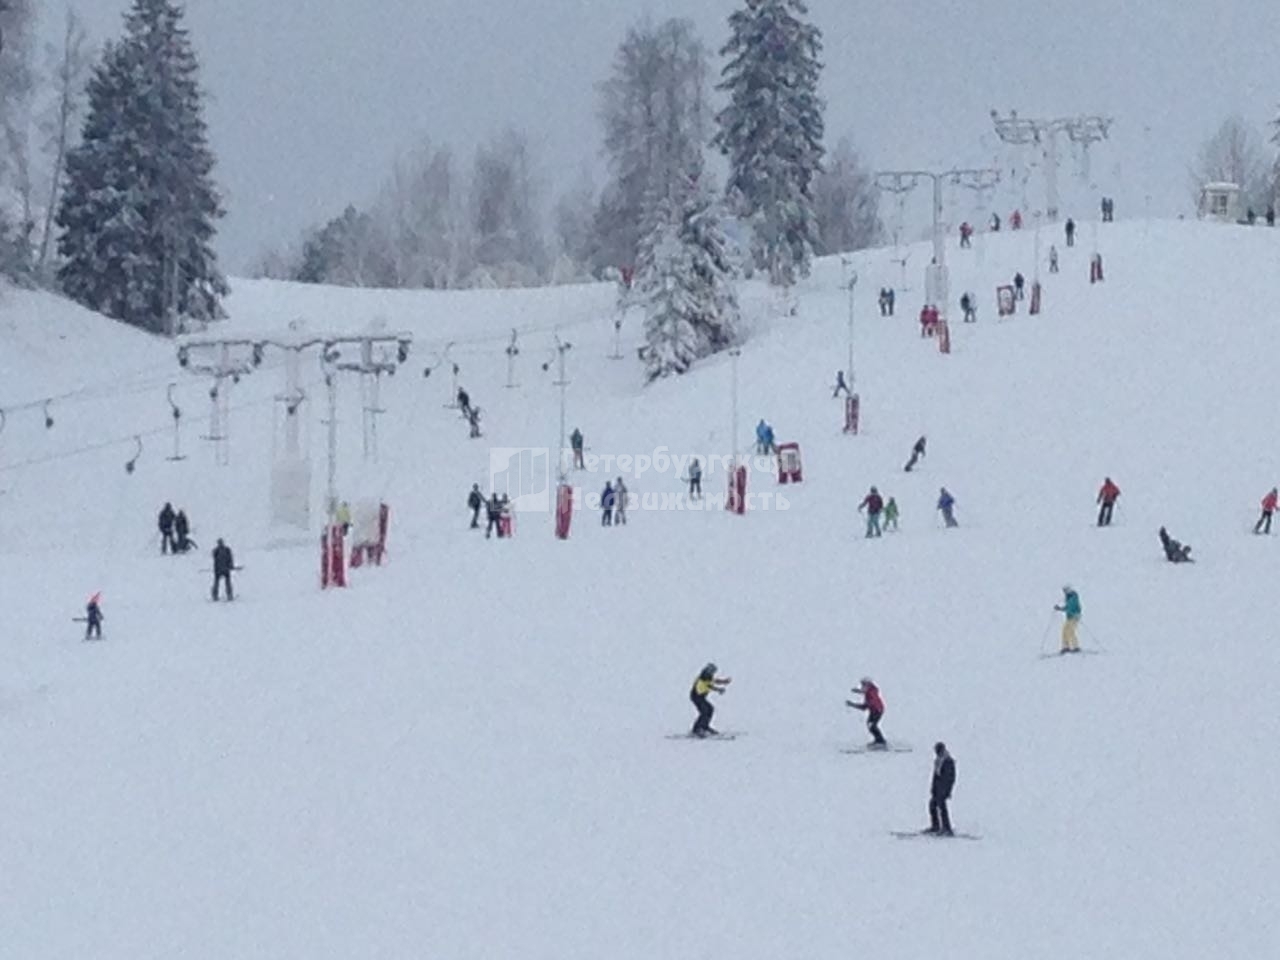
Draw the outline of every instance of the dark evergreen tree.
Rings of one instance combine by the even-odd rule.
[[[731,37],[720,53],[728,59],[718,88],[727,92],[730,102],[717,116],[718,130],[713,143],[728,157],[730,171],[726,189],[732,208],[753,228],[753,259],[775,285],[789,286],[808,273],[818,237],[812,190],[823,159],[823,104],[816,91],[820,74],[821,31],[807,20],[808,10],[804,0],[746,0],[745,7],[730,15]]]
[[[89,105],[81,143],[68,153],[66,186],[58,211],[60,266],[58,277],[66,294],[90,308],[153,332],[177,333],[184,319],[203,323],[223,317],[221,302],[228,290],[211,245],[217,219],[223,215],[220,196],[211,178],[215,159],[208,145],[196,56],[182,22],[183,9],[172,0],[134,0],[122,40],[108,45],[89,83]]]
[[[697,360],[729,347],[737,338],[739,311],[736,289],[737,269],[721,224],[720,205],[703,181],[701,158],[694,158],[674,186],[653,202],[638,256],[636,296],[645,306],[645,345],[641,352],[648,380],[686,371]]]

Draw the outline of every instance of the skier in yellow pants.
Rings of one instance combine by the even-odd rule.
[[[1082,608],[1079,596],[1070,585],[1063,586],[1064,602],[1053,609],[1065,614],[1062,630],[1060,654],[1080,652],[1077,636],[1077,628],[1082,612]]]

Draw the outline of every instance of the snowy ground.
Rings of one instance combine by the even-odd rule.
[[[755,335],[740,360],[740,448],[760,415],[803,446],[806,482],[785,492],[789,508],[749,514],[634,509],[626,530],[601,530],[596,515],[578,514],[569,543],[554,540],[548,515],[520,515],[515,540],[491,543],[466,528],[465,491],[488,478],[489,447],[552,445],[559,426],[550,330],[571,340],[569,414],[596,455],[728,453],[729,360],[714,359],[688,377],[640,389],[632,316],[621,361],[614,361],[610,288],[433,296],[238,284],[228,331],[263,336],[303,317],[309,330],[411,329],[419,340],[409,364],[386,388],[380,464],[362,466],[354,384],[343,392],[341,489],[383,495],[393,505],[390,566],[322,595],[313,548],[270,549],[266,505],[278,357],[235,387],[231,468],[217,468],[200,440],[208,383],[178,372],[171,349],[40,295],[0,292],[0,405],[10,411],[0,441],[0,750],[8,771],[0,797],[0,956],[17,958],[304,957],[822,957],[852,951],[880,957],[1267,957],[1279,941],[1275,774],[1278,544],[1249,534],[1259,497],[1280,479],[1267,305],[1277,300],[1280,233],[1185,223],[1117,223],[1101,232],[1107,283],[1087,284],[1088,230],[1046,284],[1043,316],[994,320],[994,285],[1031,268],[1031,233],[984,238],[976,251],[952,251],[953,290],[979,293],[981,323],[955,326],[951,357],[918,338],[919,270],[892,321],[875,316],[875,289],[898,278],[890,249],[858,257],[856,368],[865,432],[849,439],[827,385],[844,361],[847,301],[838,260],[820,263],[792,318],[771,317],[767,292],[746,293]],[[952,818],[980,842],[896,841],[888,832],[924,825],[933,740],[946,739],[959,766]],[[692,721],[686,690],[708,658],[734,677],[716,726],[748,733],[730,744],[665,740]],[[842,700],[859,675],[874,675],[889,701],[884,730],[916,751],[880,757],[841,754],[863,731]],[[225,535],[245,567],[234,606],[209,604],[204,546]],[[448,369],[421,377],[450,341],[463,383],[486,413],[486,439],[473,442],[448,402]],[[191,512],[199,556],[156,557],[153,514],[167,498]],[[1084,600],[1083,643],[1099,656],[1039,659],[1056,645],[1060,587],[1070,581]],[[902,533],[866,542],[854,508],[873,482],[903,506]],[[104,590],[107,642],[84,645],[71,618],[93,590]],[[1113,529],[1095,529],[1093,498],[1105,474],[1124,490]],[[1164,564],[1154,532],[1161,523],[1196,549],[1194,567]],[[322,403],[307,406],[318,509],[323,483]],[[184,407],[184,462],[172,462],[166,383]],[[931,508],[942,483],[956,495],[961,529],[944,532]],[[681,490],[677,472],[646,472],[628,486],[649,496]],[[522,330],[517,389],[504,389],[510,328]],[[900,466],[921,432],[930,454],[910,476]],[[147,434],[136,472],[123,470],[132,433]],[[12,410],[20,401],[74,392],[49,409]],[[591,494],[606,476],[577,476]]]

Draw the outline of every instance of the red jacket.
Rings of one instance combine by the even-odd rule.
[[[881,496],[877,493],[868,494],[860,506],[865,509],[871,514],[878,514],[882,512],[884,506],[884,502]]]
[[[1113,482],[1107,481],[1101,488],[1098,495],[1098,502],[1111,503],[1117,499],[1121,491]]]
[[[1273,490],[1264,497],[1261,502],[1262,510],[1266,512],[1275,512],[1277,505],[1277,492]]]
[[[873,683],[863,688],[863,696],[866,709],[880,713],[884,712],[884,703],[882,698],[878,689]]]

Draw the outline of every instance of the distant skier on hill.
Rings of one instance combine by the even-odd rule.
[[[485,499],[481,491],[478,483],[474,483],[472,488],[468,496],[467,503],[468,508],[472,510],[472,520],[470,526],[471,529],[478,529],[480,512],[485,504]]]
[[[859,512],[866,511],[866,538],[881,537],[880,517],[884,507],[884,502],[876,487],[872,486],[869,492],[858,508]]]
[[[997,213],[993,212],[989,222],[989,228],[991,232],[999,232],[1001,228],[1001,219]]]
[[[937,509],[942,513],[946,527],[951,528],[957,527],[958,523],[954,516],[955,499],[944,486],[940,490],[940,495],[937,504]]]
[[[498,539],[503,537],[503,531],[500,523],[502,508],[502,504],[499,495],[496,491],[491,494],[487,504],[487,522],[485,538],[490,539],[493,532],[497,532]]]
[[[959,230],[960,241],[959,245],[961,249],[971,248],[971,239],[974,231],[972,226],[967,221],[960,223]]]
[[[101,639],[101,623],[105,619],[100,607],[101,593],[96,591],[89,600],[86,606],[86,615],[84,619],[86,625],[86,629],[84,638],[86,641],[92,638]]]
[[[892,317],[894,314],[894,303],[895,295],[894,290],[890,287],[881,287],[878,301],[881,317]]]
[[[1114,506],[1121,492],[1117,485],[1112,481],[1110,477],[1106,477],[1096,499],[1096,503],[1101,505],[1097,521],[1099,527],[1111,525]]]
[[[960,304],[963,316],[963,322],[968,323],[973,323],[977,322],[975,297],[972,293],[966,291],[962,296],[960,300]]]
[[[166,502],[158,515],[158,525],[161,536],[162,555],[171,552],[177,553],[177,549],[174,534],[175,513],[171,503]]]
[[[614,491],[615,497],[614,520],[615,525],[627,525],[628,490],[623,481],[622,477],[617,477],[615,483]]]
[[[1026,299],[1024,290],[1025,284],[1025,278],[1020,271],[1015,273],[1014,279],[1015,295],[1015,299],[1020,300]]]
[[[1073,219],[1068,218],[1064,225],[1064,229],[1066,244],[1068,248],[1074,247],[1076,225]]]
[[[775,436],[773,428],[762,418],[759,422],[756,429],[757,453],[761,455],[768,455],[775,452]]]
[[[1170,536],[1163,525],[1159,530],[1159,535],[1166,558],[1170,562],[1178,563],[1187,562],[1194,562],[1190,556],[1191,547],[1183,544]]]
[[[1055,245],[1051,245],[1049,252],[1049,260],[1048,267],[1050,273],[1055,274],[1059,272],[1059,259],[1058,252]]]
[[[1061,636],[1060,654],[1078,653],[1080,648],[1078,643],[1077,632],[1079,622],[1082,612],[1082,607],[1078,593],[1069,585],[1065,585],[1063,589],[1064,598],[1063,603],[1054,607],[1056,611],[1064,613],[1064,619]]]
[[[189,522],[184,510],[180,509],[175,514],[173,526],[174,534],[174,552],[185,553],[196,546],[189,536],[190,529]]]
[[[866,723],[873,739],[869,747],[879,749],[887,748],[887,743],[879,728],[879,722],[884,713],[885,707],[882,697],[877,686],[869,677],[862,677],[859,687],[853,688],[853,692],[861,694],[863,698],[861,703],[846,699],[846,705],[851,708],[866,711],[868,715]]]
[[[943,742],[936,742],[935,747],[935,759],[931,784],[929,809],[931,825],[926,832],[948,836],[953,835],[947,804],[952,794],[956,777],[956,769],[954,761]]]
[[[916,465],[919,459],[926,455],[926,436],[920,436],[913,446],[910,457],[904,467],[904,472],[911,472]]]
[[[456,401],[463,417],[470,420],[472,409],[469,395],[465,389],[460,386],[457,392]]]
[[[838,397],[843,390],[846,396],[850,395],[850,391],[847,383],[845,379],[845,375],[843,370],[838,370],[835,384],[833,392],[833,398]]]
[[[898,532],[899,509],[895,498],[891,496],[886,502],[883,515],[883,530]]]
[[[714,662],[706,664],[695,680],[690,692],[690,699],[699,713],[691,730],[691,735],[695,737],[717,736],[718,732],[710,726],[714,712],[714,708],[709,701],[709,693],[724,694],[732,678],[722,678],[717,676],[718,667]]]
[[[1270,535],[1272,517],[1277,507],[1278,489],[1274,487],[1264,497],[1261,502],[1261,515],[1254,529],[1255,534],[1265,533]]]
[[[584,438],[580,428],[575,428],[570,437],[573,458],[573,462],[575,469],[585,469],[583,452],[584,450]]]
[[[690,499],[701,499],[702,493],[701,487],[702,469],[698,459],[694,458],[690,463],[688,470],[689,493]]]
[[[611,482],[606,480],[605,487],[601,495],[601,505],[602,513],[601,526],[611,526],[613,522],[613,513],[616,502],[616,494]]]
[[[231,573],[235,568],[232,551],[225,543],[223,539],[219,538],[212,553],[214,582],[211,593],[212,599],[216,602],[220,597],[219,590],[221,585],[225,584],[227,601],[234,600],[231,577]]]

